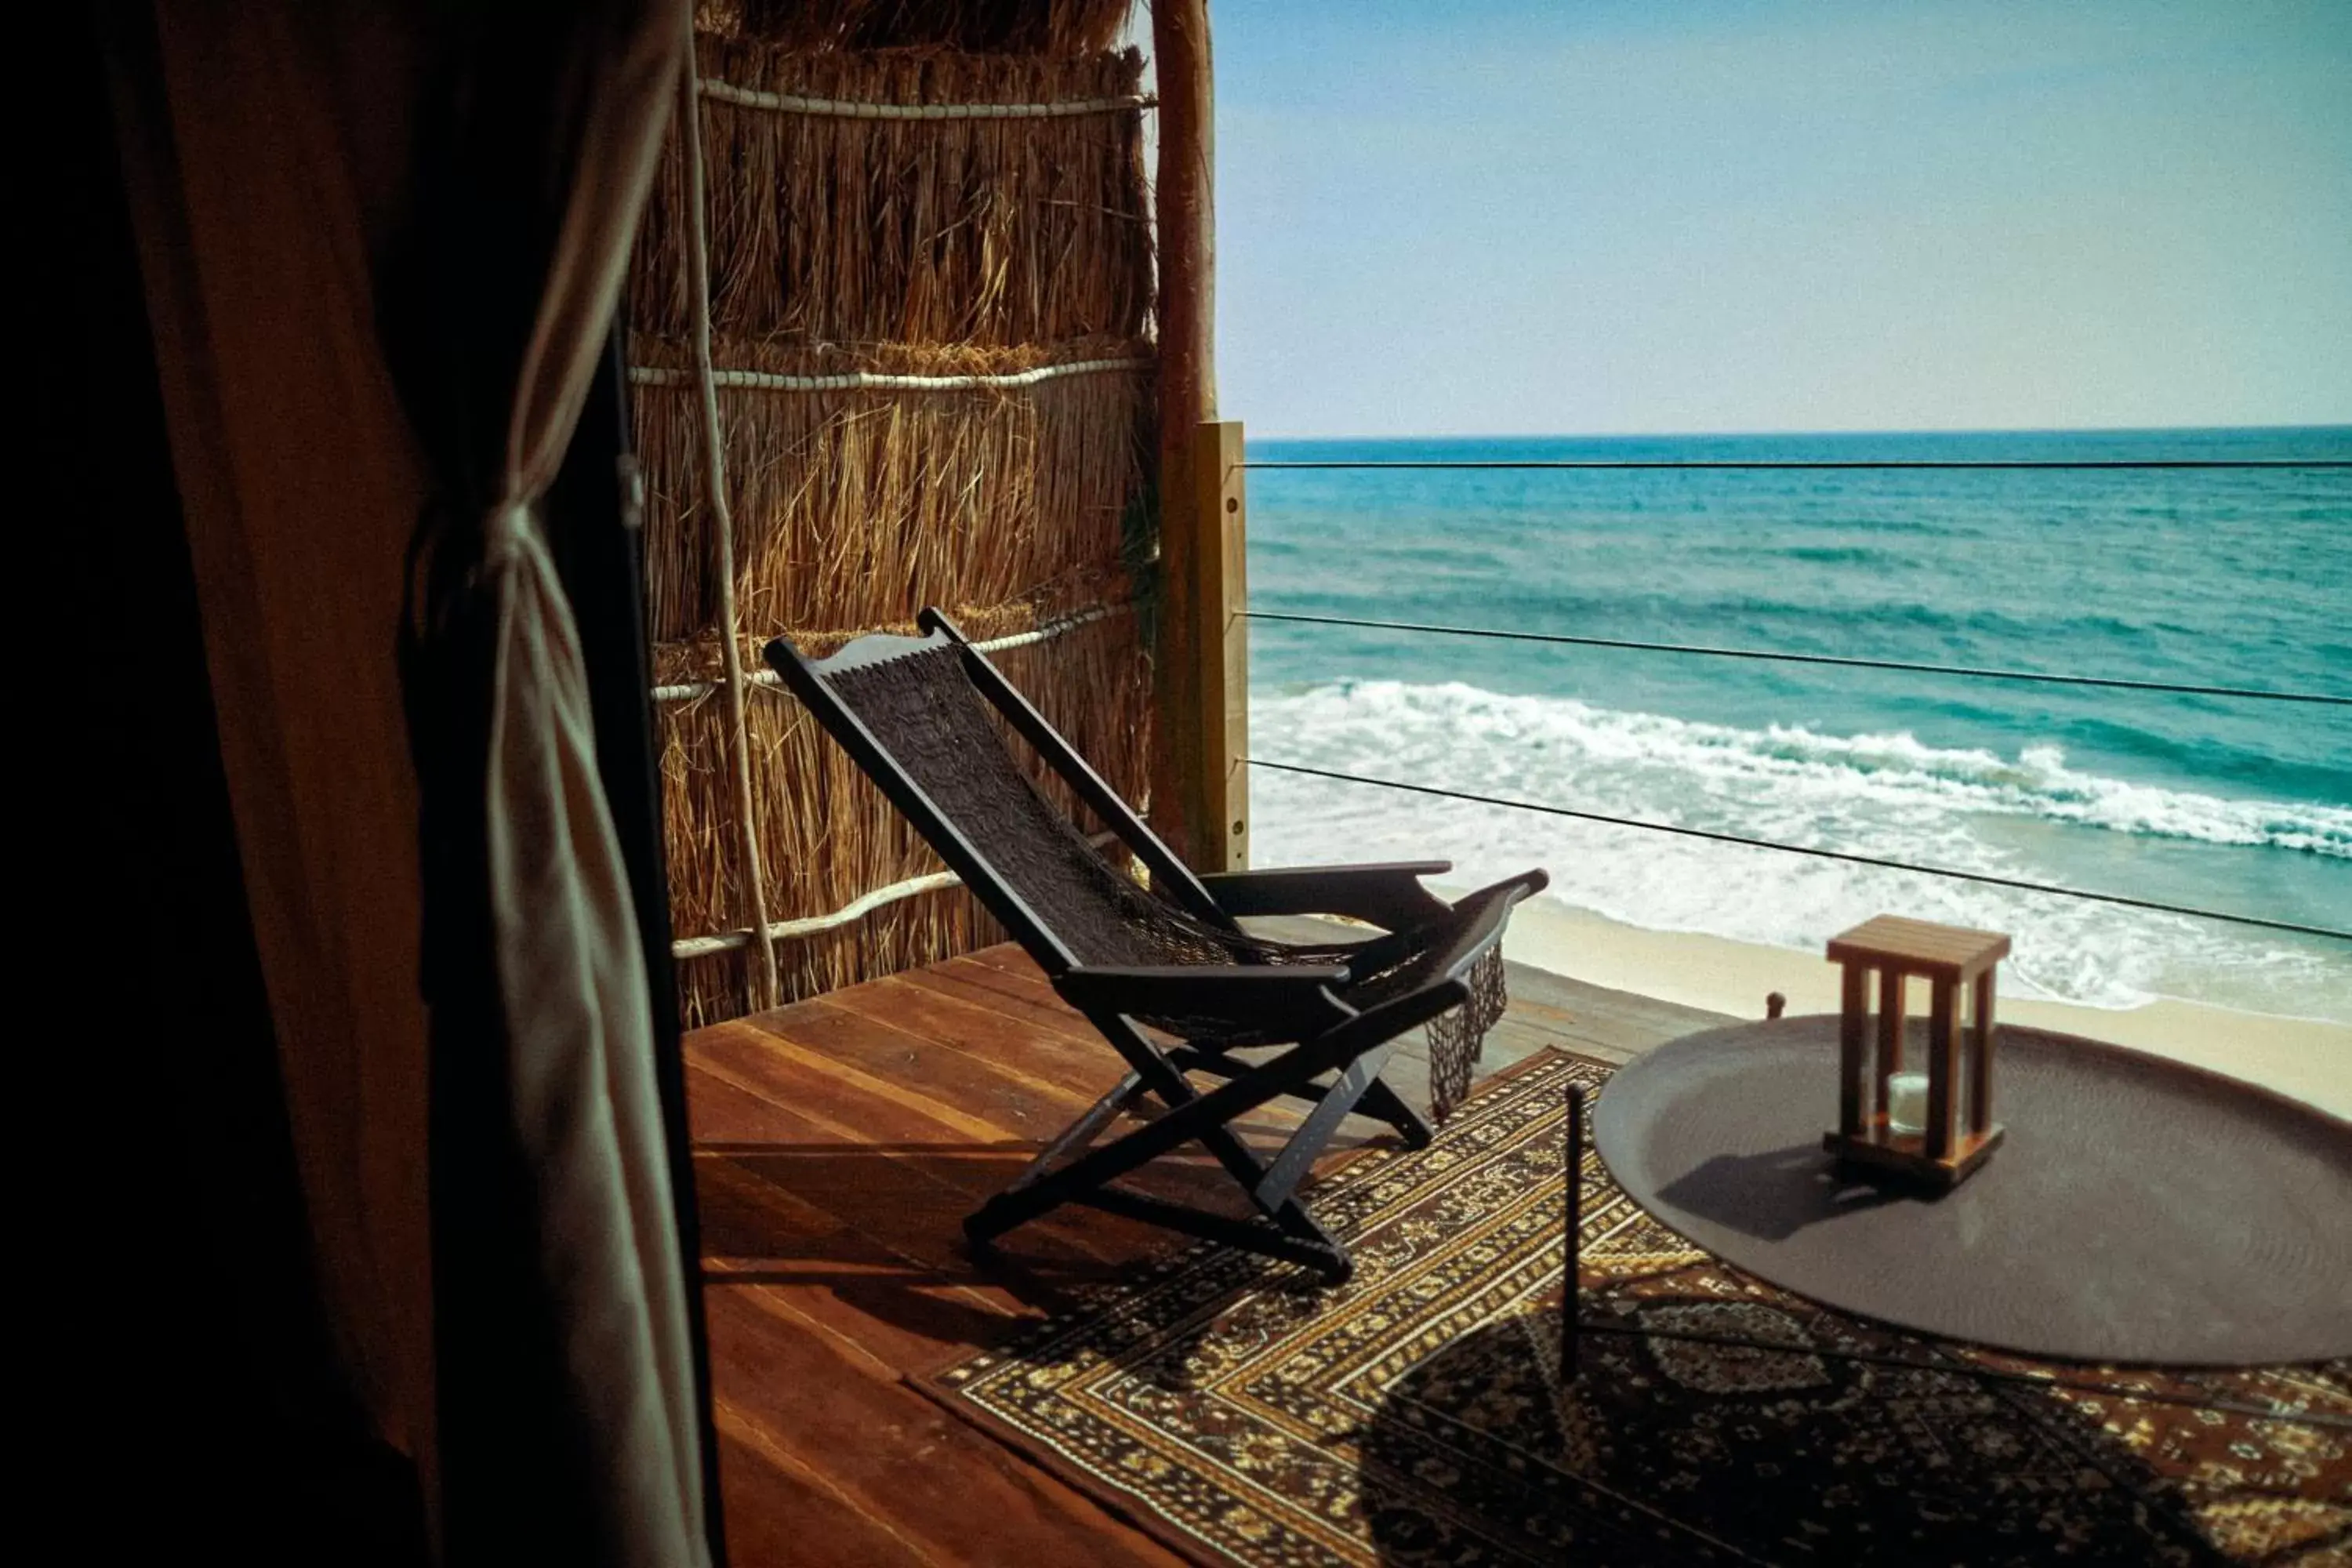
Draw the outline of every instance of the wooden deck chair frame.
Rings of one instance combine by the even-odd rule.
[[[1546,885],[1538,869],[1449,906],[1418,880],[1452,868],[1448,861],[1281,869],[1195,876],[942,613],[928,608],[919,618],[920,637],[868,634],[824,659],[807,659],[784,638],[768,644],[765,657],[785,683],[1043,970],[1058,994],[1099,1030],[1129,1067],[1118,1084],[1048,1143],[1016,1180],[963,1222],[975,1247],[1066,1204],[1079,1204],[1310,1268],[1335,1282],[1348,1278],[1353,1262],[1299,1198],[1297,1188],[1350,1110],[1389,1123],[1411,1148],[1427,1146],[1431,1128],[1379,1075],[1400,1037],[1465,1001],[1467,968],[1498,938],[1513,904]],[[1343,914],[1394,931],[1456,921],[1428,979],[1416,988],[1359,1012],[1333,991],[1349,978],[1345,965],[1181,965],[1116,968],[1083,965],[827,684],[845,669],[952,644],[972,685],[1140,862],[1156,888],[1199,919],[1238,932],[1237,916]],[[1116,1186],[1118,1178],[1191,1141],[1202,1144],[1246,1194],[1257,1217],[1242,1219]],[[1252,1063],[1193,1043],[1161,1046],[1136,1020],[1191,1013],[1245,1014],[1291,1042],[1271,1059]],[[1271,1161],[1252,1151],[1232,1129],[1236,1120],[1282,1097],[1307,1101],[1313,1108]],[[1091,1146],[1113,1120],[1148,1097],[1159,1101],[1158,1116],[1099,1148]],[[1223,1081],[1197,1089],[1186,1075],[1198,1072]]]

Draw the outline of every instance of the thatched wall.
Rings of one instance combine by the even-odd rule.
[[[1096,334],[1131,338],[1146,331],[1153,288],[1139,182],[1141,128],[1134,112],[997,120],[867,120],[710,103],[705,114],[715,332],[737,336],[787,335],[796,342],[1047,346]],[[1111,100],[1137,94],[1142,61],[1130,51],[1068,58],[965,55],[933,49],[809,55],[738,40],[713,39],[702,53],[707,78],[756,91],[865,104],[1062,103]],[[682,335],[691,328],[680,168],[669,160],[650,195],[646,247],[631,300],[634,321],[650,330]]]
[[[705,5],[701,19],[720,31],[741,31],[793,50],[871,50],[889,47],[936,47],[982,54],[1066,56],[1102,52],[1111,47],[1127,18],[1132,0],[733,0],[732,4]]]
[[[975,637],[1084,622],[1001,656],[1008,673],[1120,790],[1139,797],[1147,784],[1150,688],[1130,566],[1148,546],[1151,268],[1139,111],[1133,108],[1024,118],[871,119],[732,101],[758,92],[840,105],[1094,104],[1134,98],[1141,62],[1108,48],[1125,4],[836,4],[774,8],[772,37],[752,32],[769,8],[747,3],[739,31],[701,39],[702,104],[715,363],[735,550],[737,629],[749,669],[775,634],[822,650],[868,628],[907,629],[924,605],[941,605]],[[686,940],[741,931],[748,918],[724,699],[706,686],[719,673],[718,595],[691,332],[683,158],[675,141],[645,221],[627,304],[639,453],[647,471],[646,573],[658,682],[698,689],[658,705],[674,928]],[[942,868],[788,694],[756,685],[746,715],[761,862],[771,921],[804,921]],[[849,924],[778,943],[784,995],[807,994],[999,939],[960,889],[893,900]],[[684,1015],[692,1026],[740,1014],[754,994],[751,952],[741,947],[682,962]],[[846,385],[859,372],[917,384]],[[996,54],[945,47],[975,40],[998,43]],[[847,47],[911,38],[923,47]]]

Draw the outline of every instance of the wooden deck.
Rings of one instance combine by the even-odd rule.
[[[692,1033],[685,1046],[707,1274],[714,1389],[730,1552],[737,1568],[782,1563],[1101,1565],[1179,1562],[1148,1538],[905,1386],[901,1375],[947,1364],[1055,1309],[1070,1282],[1097,1276],[1179,1239],[1107,1214],[1067,1209],[1007,1237],[1003,1258],[982,1270],[962,1252],[960,1219],[1019,1171],[1037,1145],[1117,1081],[1123,1065],[1014,948],[1002,947]],[[1723,1018],[1512,966],[1512,1009],[1490,1037],[1483,1069],[1492,1072],[1552,1043],[1616,1061]],[[1134,1184],[1163,1195],[1245,1211],[1224,1174],[1198,1155],[1157,1161]],[[1408,1100],[1425,1102],[1424,1071],[1399,1056],[1388,1076]],[[1350,1119],[1334,1151],[1387,1133],[1384,1127]],[[1277,1142],[1287,1115],[1267,1110],[1244,1126]]]

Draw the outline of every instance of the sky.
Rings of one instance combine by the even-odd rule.
[[[2045,428],[2352,423],[2352,0],[1212,0],[1217,102],[1218,373],[1221,411],[1259,437]]]

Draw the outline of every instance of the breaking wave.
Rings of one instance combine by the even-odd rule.
[[[1569,698],[1499,694],[1466,685],[1359,679],[1253,694],[1253,752],[1272,760],[1919,863],[2189,902],[2115,881],[2115,857],[2137,855],[2124,839],[2265,849],[2352,861],[2352,806],[2232,798],[2122,779],[2072,767],[2058,744],[2025,743],[2015,754],[1932,746],[1906,732],[1837,735],[1768,721],[1748,728],[1603,708]],[[2102,1006],[2131,1005],[2158,994],[2261,999],[2263,1010],[2339,1016],[2352,1008],[2352,972],[2324,946],[2130,910],[1341,784],[1267,771],[1259,774],[1258,851],[1266,863],[1420,856],[1435,835],[1469,873],[1503,874],[1536,860],[1551,868],[1561,900],[1635,924],[1805,948],[1880,908],[2018,931],[2017,969],[2029,990]]]

